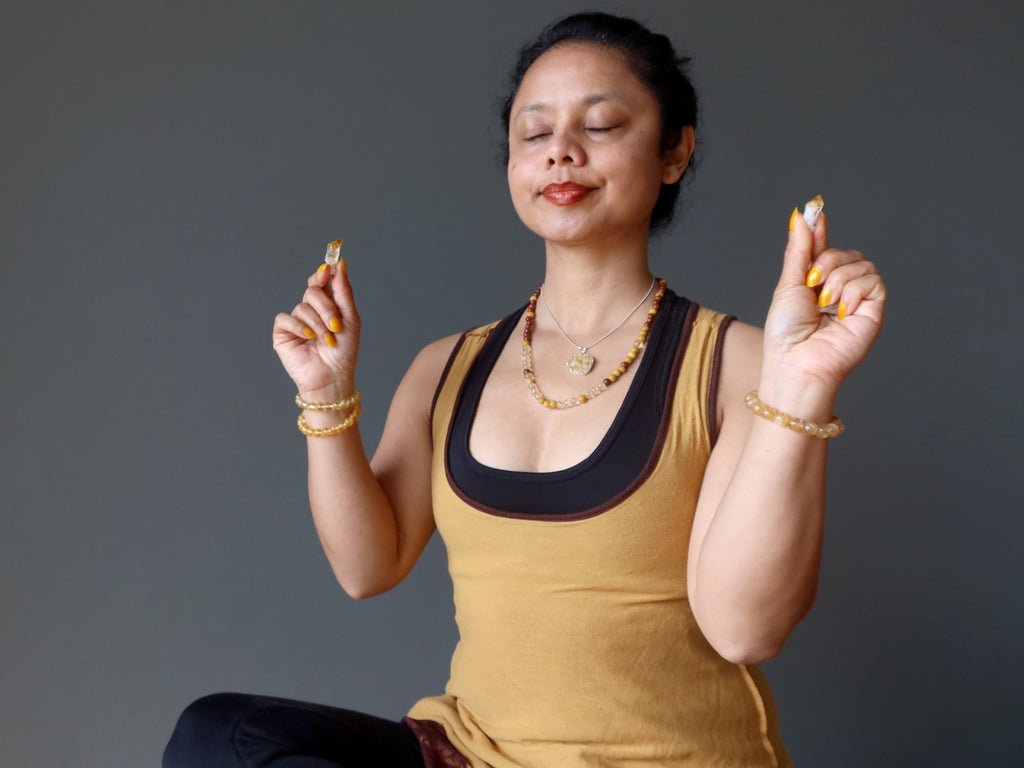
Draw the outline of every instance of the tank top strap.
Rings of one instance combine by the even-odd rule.
[[[500,320],[473,328],[463,333],[450,354],[433,399],[430,416],[434,449],[443,451],[457,401],[471,366],[490,335],[501,322]],[[514,313],[517,315],[522,313],[525,306]]]
[[[678,372],[674,390],[674,398],[677,407],[673,409],[677,421],[681,418],[687,421],[688,425],[676,424],[675,428],[687,428],[704,437],[710,450],[716,440],[718,431],[717,402],[718,379],[720,374],[723,337],[729,325],[736,318],[697,305],[689,332],[689,339],[682,339],[680,351],[682,358],[678,365]]]

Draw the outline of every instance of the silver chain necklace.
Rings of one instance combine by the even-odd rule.
[[[635,312],[644,304],[656,285],[656,279],[652,277],[652,282],[648,290],[640,300],[626,315],[623,319],[607,332],[595,341],[587,345],[579,345],[568,336],[557,320],[547,303],[542,288],[540,295],[541,302],[559,332],[570,344],[578,350],[566,363],[568,370],[575,375],[586,375],[591,371],[595,363],[595,359],[588,351],[623,326]]]

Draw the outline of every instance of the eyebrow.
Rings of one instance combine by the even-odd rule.
[[[596,93],[584,97],[581,101],[582,106],[591,106],[598,103],[618,100],[614,94],[608,93]],[[543,111],[550,109],[550,105],[543,102],[534,102],[524,106],[514,114],[513,120],[517,119],[521,115],[528,112]]]

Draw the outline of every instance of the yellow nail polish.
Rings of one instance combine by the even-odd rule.
[[[845,302],[840,301],[838,307],[837,312],[837,316],[840,321],[844,320],[847,315],[848,308]]]
[[[325,333],[323,338],[325,343],[328,347],[336,347],[337,343],[332,333]]]
[[[322,273],[324,271],[328,268],[328,265],[325,263],[319,266],[317,271],[318,273]]]
[[[342,331],[342,325],[340,319],[336,317],[332,317],[328,324],[330,330],[336,333]]]
[[[799,215],[799,210],[795,207],[791,215],[789,222],[789,231],[793,231],[795,228],[795,223]]]
[[[339,257],[339,266],[342,273],[347,278],[347,267],[344,259]]]
[[[826,307],[830,305],[832,300],[832,292],[827,287],[820,292],[818,300],[818,306],[822,308]]]
[[[307,327],[303,327],[302,334],[308,339],[316,339],[316,333],[311,329]]]
[[[808,273],[806,280],[806,287],[812,288],[818,285],[822,277],[822,273],[821,269],[817,267],[813,267]]]

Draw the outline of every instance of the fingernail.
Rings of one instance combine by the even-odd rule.
[[[831,303],[832,297],[832,293],[830,289],[824,288],[821,292],[818,299],[818,306],[822,308],[829,306]]]
[[[328,269],[328,265],[325,263],[319,266],[317,272],[321,272],[321,273],[327,269]]]
[[[796,221],[800,214],[798,208],[795,207],[791,215],[789,222],[789,231],[793,231],[795,229]]]
[[[822,273],[821,269],[817,267],[813,267],[808,273],[806,280],[806,287],[812,288],[818,285],[822,277]]]
[[[342,331],[342,325],[340,319],[336,317],[332,317],[328,324],[330,330],[336,333]]]
[[[339,257],[339,266],[344,276],[347,277],[347,267],[344,259]]]
[[[848,308],[845,302],[840,301],[838,307],[837,312],[837,316],[840,321],[844,320],[847,314]]]
[[[325,343],[329,347],[336,347],[337,343],[332,333],[325,333],[323,338]]]
[[[302,334],[308,339],[316,339],[316,333],[311,329],[307,327],[303,327]]]

